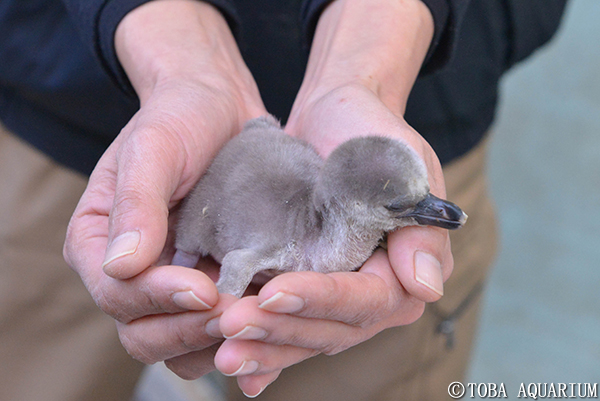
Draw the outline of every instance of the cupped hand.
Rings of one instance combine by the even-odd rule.
[[[303,102],[297,102],[286,130],[291,134],[303,138],[313,145],[325,159],[339,144],[356,136],[379,135],[393,138],[407,144],[420,155],[426,166],[431,193],[441,198],[445,198],[446,194],[443,174],[440,162],[432,148],[421,135],[408,125],[400,113],[395,112],[367,87],[356,83],[338,87]],[[430,302],[438,300],[443,294],[443,282],[448,279],[453,267],[453,262],[448,231],[443,229],[431,226],[412,226],[390,233],[387,240],[389,258],[399,281],[411,294],[421,301]]]
[[[151,1],[127,15],[117,30],[116,43],[120,60],[140,98],[141,108],[105,152],[90,177],[88,186],[79,203],[70,222],[64,249],[65,259],[80,276],[98,306],[116,320],[120,338],[127,351],[138,360],[148,363],[166,360],[168,365],[175,371],[191,357],[196,358],[194,377],[214,369],[214,345],[222,340],[218,326],[209,323],[235,301],[235,297],[219,296],[213,280],[218,268],[214,262],[202,261],[199,270],[167,265],[173,253],[172,228],[179,202],[201,176],[214,156],[227,140],[238,133],[246,120],[266,114],[253,80],[246,69],[224,18],[212,7],[198,1]]]

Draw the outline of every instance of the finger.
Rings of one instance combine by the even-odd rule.
[[[177,266],[161,266],[147,269],[145,272],[129,280],[122,280],[114,279],[103,274],[101,270],[95,271],[96,277],[87,276],[86,284],[90,293],[100,308],[106,313],[118,321],[126,323],[148,315],[167,313],[176,313],[188,310],[208,310],[214,307],[219,299],[219,294],[213,281],[201,271]]]
[[[202,310],[209,309],[217,303],[218,293],[213,281],[203,273],[197,270],[174,266],[162,266],[149,269],[140,275],[128,280],[119,280],[107,276],[100,267],[102,263],[107,245],[107,237],[109,221],[108,214],[112,204],[112,194],[114,190],[114,175],[109,169],[97,168],[91,176],[88,186],[79,203],[69,224],[63,253],[66,261],[80,276],[94,300],[103,311],[121,322],[127,322],[149,314],[171,313],[186,310]],[[202,260],[201,266],[209,271],[218,268],[215,262],[210,259]],[[107,151],[105,156],[112,152]]]
[[[351,272],[324,274],[309,272],[288,273],[276,277],[262,288],[258,296],[260,308],[272,312],[293,314],[299,316],[337,321],[356,326],[367,327],[375,323],[393,316],[397,324],[410,324],[422,314],[419,302],[411,298],[400,284],[391,266],[385,251],[378,249],[366,262],[359,272]],[[404,315],[400,315],[399,309],[403,310]]]
[[[277,372],[289,366],[293,365],[318,354],[317,351],[293,346],[268,344],[257,341],[226,340],[221,345],[215,356],[215,365],[217,369],[227,376],[234,376],[238,377],[250,375],[257,376]]]
[[[237,379],[238,385],[246,397],[251,398],[255,398],[259,395],[265,390],[267,386],[274,382],[278,377],[282,370],[277,370],[279,371],[272,372],[262,375],[255,375],[239,376]]]
[[[225,309],[235,302],[237,298],[224,296],[215,307],[207,311],[196,311],[148,316],[126,323],[117,323],[120,338],[123,345],[131,356],[144,363],[151,364],[161,361],[204,349],[223,340],[221,333],[215,333],[214,328],[207,330],[207,323],[221,315]]]
[[[432,227],[407,227],[389,234],[388,239],[388,251],[389,259],[396,275],[404,288],[414,297],[425,302],[433,302],[439,300],[443,295],[443,284],[449,277],[453,269],[453,258],[451,252],[449,235],[446,230]]]
[[[86,275],[88,266],[100,267],[106,250],[108,227],[108,216],[112,205],[115,183],[114,174],[108,169],[103,168],[99,165],[92,173],[87,186],[69,222],[63,251],[63,255],[66,261],[83,279]],[[110,147],[102,158],[108,157],[111,152]]]
[[[257,297],[244,297],[224,312],[220,319],[220,327],[225,338],[233,340],[254,340],[275,345],[287,345],[310,349],[330,355],[338,353],[371,337],[379,331],[378,327],[372,326],[365,328],[346,324],[339,321],[300,317],[286,314],[278,314],[265,311],[259,308]]]
[[[107,158],[113,157],[116,164],[116,179],[113,203],[109,213],[108,246],[102,266],[106,274],[121,279],[133,277],[155,262],[161,254],[167,238],[169,213],[168,206],[172,196],[179,185],[185,163],[185,152],[181,150],[182,146],[159,130],[146,127],[135,127],[136,131],[127,135],[122,133],[125,139],[121,140],[118,149],[107,154]],[[124,131],[133,129],[127,126]]]
[[[257,297],[246,297],[237,302],[224,312],[220,319],[220,327],[225,338],[237,340],[254,340],[277,345],[290,345],[315,350],[328,355],[334,355],[370,338],[384,329],[390,327],[410,323],[420,317],[424,309],[424,303],[410,298],[398,304],[394,312],[377,320],[370,320],[368,324],[357,325],[349,324],[334,320],[301,317],[288,314],[267,312],[259,307]]]
[[[165,365],[178,376],[186,380],[194,380],[202,376],[215,370],[214,357],[220,345],[220,342],[199,351],[190,352],[164,361]]]

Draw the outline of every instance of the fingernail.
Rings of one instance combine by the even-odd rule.
[[[253,340],[257,340],[265,338],[268,334],[267,331],[259,327],[249,325],[237,333],[231,336],[223,335],[227,339],[236,339]]]
[[[171,297],[174,303],[182,308],[190,310],[207,310],[213,308],[207,304],[199,298],[191,291],[183,291],[174,293]]]
[[[304,308],[305,304],[304,299],[294,295],[288,294],[281,292],[279,292],[274,295],[261,303],[259,306],[259,308],[272,312],[279,313],[292,313],[297,312]]]
[[[254,395],[250,395],[242,391],[246,397],[251,398],[255,398],[259,396],[266,388],[274,382],[277,378],[274,379],[268,383],[258,391],[258,393]]]
[[[440,262],[431,254],[421,251],[417,251],[415,254],[415,277],[416,281],[426,286],[441,296],[443,296],[443,277]]]
[[[224,338],[224,337],[220,329],[220,316],[219,316],[208,321],[205,325],[205,330],[206,334],[213,338],[220,339]]]
[[[106,270],[108,265],[115,260],[121,257],[135,253],[140,242],[141,235],[139,231],[130,231],[116,237],[112,242],[108,248],[105,255],[105,259],[101,267]]]
[[[253,373],[257,371],[259,366],[258,362],[253,360],[249,360],[251,361],[244,361],[238,370],[231,374],[228,374],[222,373],[226,376],[239,376],[248,375]]]
[[[263,387],[259,390],[257,394],[254,395],[250,395],[242,391],[244,395],[248,398],[255,398],[259,396],[266,388],[268,385],[264,387]]]

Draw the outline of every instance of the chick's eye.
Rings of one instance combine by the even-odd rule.
[[[396,213],[403,212],[409,209],[410,205],[407,204],[403,202],[395,202],[386,206],[385,207],[385,208],[392,212]]]

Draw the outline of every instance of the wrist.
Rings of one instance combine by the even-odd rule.
[[[434,30],[433,19],[427,6],[419,0],[412,0],[399,2],[364,0],[337,0],[328,6],[323,12],[317,25],[304,81],[297,99],[297,103],[309,102],[333,90],[343,87],[360,85],[372,91],[386,106],[399,115],[403,114],[408,96],[427,53],[432,39]]]
[[[239,109],[259,109],[263,108],[256,85],[240,54],[234,38],[225,19],[217,9],[206,3],[194,0],[156,0],[138,7],[123,18],[115,33],[115,47],[118,58],[143,105],[156,89],[177,81],[190,85],[199,84],[225,94],[233,95]]]

